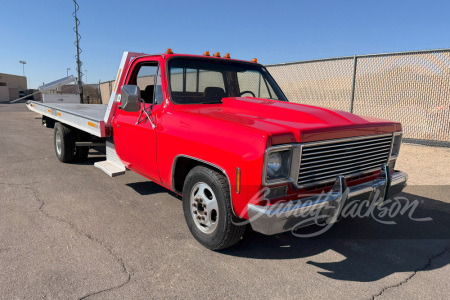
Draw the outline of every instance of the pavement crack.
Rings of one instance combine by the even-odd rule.
[[[23,158],[23,159],[7,161],[1,162],[2,165],[8,164],[12,164],[21,162],[32,161],[48,159],[48,156],[44,156],[46,157],[39,157]]]
[[[373,295],[371,299],[373,300],[378,297],[379,297],[387,290],[398,287],[404,284],[405,284],[413,278],[418,272],[423,271],[430,267],[434,259],[438,258],[450,252],[450,248],[445,248],[444,250],[430,257],[425,265],[422,267],[413,271],[413,273],[404,280],[396,284],[384,287],[378,294],[374,295]]]
[[[82,236],[87,238],[91,241],[96,243],[101,246],[117,261],[121,268],[121,271],[126,274],[126,280],[119,284],[108,288],[92,292],[85,295],[79,298],[80,300],[85,299],[91,296],[106,292],[112,291],[120,288],[124,286],[130,282],[132,277],[132,273],[130,272],[122,258],[120,258],[118,254],[115,253],[113,249],[102,241],[94,237],[90,234],[85,233],[80,229],[73,223],[52,215],[44,210],[45,203],[39,196],[37,191],[33,188],[28,185],[26,186],[24,185],[12,184],[10,185],[16,186],[20,186],[32,192],[34,197],[39,204],[39,211],[46,217],[51,219],[68,225],[77,233]]]

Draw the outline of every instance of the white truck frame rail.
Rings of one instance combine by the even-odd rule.
[[[104,118],[106,110],[106,105],[98,104],[87,105],[79,104],[44,103],[30,101],[26,105],[31,110],[54,120],[68,125],[98,137],[105,137],[107,136],[105,128]]]

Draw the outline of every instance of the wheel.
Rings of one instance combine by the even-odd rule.
[[[211,169],[201,166],[197,166],[192,169],[187,176],[183,188],[183,209],[186,222],[192,234],[197,241],[204,246],[212,250],[220,250],[231,246],[240,241],[245,231],[245,225],[236,225],[238,220],[232,212],[230,195],[228,182],[225,176]]]
[[[54,142],[56,155],[58,159],[62,162],[66,163],[72,161],[74,157],[75,151],[75,143],[74,136],[72,130],[68,127],[58,122],[55,124],[54,131]]]
[[[81,162],[86,160],[88,156],[89,152],[89,147],[75,147],[75,152],[74,157],[75,161]]]
[[[82,146],[75,146],[75,152],[74,157],[75,161],[81,162],[86,160],[88,156],[90,147]],[[79,130],[77,130],[76,137],[76,141],[78,141],[85,142],[90,141],[90,134],[84,132]]]

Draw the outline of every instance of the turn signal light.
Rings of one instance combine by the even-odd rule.
[[[220,52],[216,52],[214,55],[214,57],[220,57]]]
[[[206,56],[210,56],[210,52],[209,51],[205,51],[203,55]]]
[[[165,54],[173,54],[173,53],[171,49],[172,48],[168,48]]]
[[[228,53],[227,52],[224,56],[224,58],[230,58],[230,54]]]
[[[255,63],[257,63],[257,58],[253,58],[251,61]]]

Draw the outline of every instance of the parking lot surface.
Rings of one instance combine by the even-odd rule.
[[[0,105],[0,299],[152,299],[156,298],[205,299],[223,298],[316,299],[374,299],[448,298],[450,251],[450,149],[403,144],[397,166],[410,174],[409,184],[402,196],[420,203],[413,215],[416,219],[430,217],[432,222],[411,221],[406,215],[396,218],[396,225],[386,225],[369,218],[347,218],[336,224],[325,234],[309,239],[298,238],[289,233],[272,236],[265,236],[249,230],[242,241],[235,247],[218,252],[209,251],[196,242],[185,225],[180,197],[132,172],[112,179],[92,165],[105,157],[92,150],[88,162],[76,164],[62,164],[55,157],[53,146],[53,131],[41,126],[39,116],[27,110],[23,103]]]

